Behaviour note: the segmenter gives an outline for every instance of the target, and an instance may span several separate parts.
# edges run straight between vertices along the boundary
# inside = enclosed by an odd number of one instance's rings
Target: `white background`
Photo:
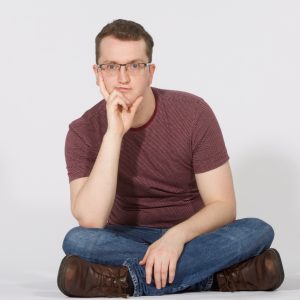
[[[273,245],[281,254],[286,273],[286,280],[281,289],[299,289],[300,281],[299,239],[300,235],[300,154],[299,92],[300,66],[300,5],[298,1],[230,1],[226,0],[194,1],[111,1],[89,0],[41,1],[11,1],[0,1],[0,168],[0,243],[1,247],[0,264],[0,297],[7,299],[17,293],[30,294],[29,299],[33,297],[64,297],[56,289],[55,280],[59,264],[64,254],[61,248],[63,237],[70,228],[77,225],[70,212],[69,187],[64,156],[64,143],[69,123],[102,99],[95,82],[92,66],[95,60],[94,49],[94,39],[103,26],[117,18],[131,19],[142,24],[155,41],[153,61],[157,65],[153,86],[164,88],[188,91],[204,98],[214,110],[221,126],[230,158],[234,179],[238,205],[238,217],[259,217],[271,224],[277,232]]]

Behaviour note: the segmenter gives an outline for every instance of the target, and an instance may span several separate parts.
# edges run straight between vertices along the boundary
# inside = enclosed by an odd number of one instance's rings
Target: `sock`
[[[219,291],[219,288],[216,276],[216,274],[214,274],[213,277],[213,281],[212,285],[211,290],[215,291]]]

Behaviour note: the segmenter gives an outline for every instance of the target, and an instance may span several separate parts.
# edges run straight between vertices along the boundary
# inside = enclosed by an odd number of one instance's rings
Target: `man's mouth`
[[[129,88],[117,87],[116,89],[120,92],[127,92],[131,89]]]

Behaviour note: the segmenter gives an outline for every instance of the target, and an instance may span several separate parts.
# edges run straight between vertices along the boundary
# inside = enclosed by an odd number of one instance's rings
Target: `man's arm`
[[[71,205],[72,213],[82,227],[96,228],[103,228],[106,224],[114,202],[116,191],[117,179],[120,151],[122,140],[122,136],[107,131],[103,138],[99,152],[89,177],[82,178],[74,180],[70,183]]]
[[[213,170],[203,173],[195,174],[198,189],[204,203],[205,207],[186,220],[170,228],[167,233],[180,237],[185,244],[189,241],[202,234],[212,231],[229,223],[236,219],[236,203],[233,182],[229,161]]]
[[[100,71],[96,68],[97,80],[97,84],[99,84],[100,90],[106,102],[106,107],[108,124],[108,128],[103,138],[102,143],[92,170],[89,176],[76,180],[70,184],[71,194],[71,207],[73,215],[78,221],[81,226],[92,228],[102,228],[106,226],[109,215],[113,206],[116,193],[117,181],[119,162],[122,140],[127,131],[131,128],[136,112],[144,97],[139,95],[132,103],[121,93],[115,89],[109,94],[106,88],[103,76]]]
[[[186,220],[172,227],[159,239],[149,246],[146,253],[140,263],[141,265],[145,265],[146,277],[146,282],[150,284],[153,272],[154,274],[155,284],[158,289],[166,286],[167,276],[169,273],[169,283],[172,283],[175,277],[177,262],[184,248],[184,244],[200,235],[223,226],[235,220],[236,216],[236,205],[232,177],[229,164],[228,162],[213,170],[203,173],[195,175],[199,192],[206,206]]]

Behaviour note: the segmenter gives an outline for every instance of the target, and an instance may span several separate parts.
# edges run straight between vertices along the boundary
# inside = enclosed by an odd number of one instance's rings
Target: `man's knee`
[[[266,245],[271,245],[275,235],[274,230],[272,226],[266,222],[258,218],[244,218],[246,219],[242,219],[245,225],[247,225],[249,230],[251,230],[260,240],[264,241]]]
[[[67,254],[72,254],[74,250],[74,249],[78,244],[81,238],[81,231],[82,231],[81,227],[75,227],[68,231],[64,238],[62,247],[66,255]]]
[[[100,242],[102,238],[103,235],[105,235],[105,230],[101,229],[91,228],[86,228],[80,226],[76,227],[75,227],[68,231],[63,241],[63,243],[62,247],[66,255],[67,254],[76,254],[80,253],[83,249],[89,248],[89,245],[95,245],[95,244]]]

